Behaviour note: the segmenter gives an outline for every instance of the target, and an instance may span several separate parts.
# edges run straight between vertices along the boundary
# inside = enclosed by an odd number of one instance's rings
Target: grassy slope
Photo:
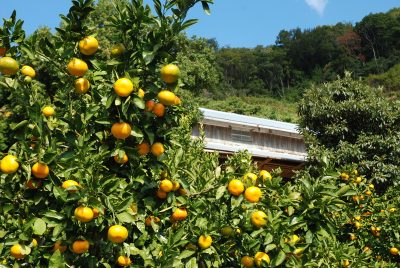
[[[200,96],[202,97],[196,97],[196,101],[200,107],[229,112],[252,116],[265,118],[282,121],[296,123],[298,119],[297,110],[297,104],[296,102],[283,99],[279,99],[268,96],[230,96],[221,100],[217,100]]]

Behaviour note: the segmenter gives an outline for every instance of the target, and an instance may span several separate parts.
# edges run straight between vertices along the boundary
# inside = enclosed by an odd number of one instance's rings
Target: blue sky
[[[216,38],[220,46],[243,47],[254,47],[258,45],[266,45],[273,44],[277,35],[281,29],[306,28],[311,28],[318,25],[333,24],[340,22],[349,22],[354,23],[360,20],[368,13],[385,12],[394,7],[400,7],[400,2],[396,0],[272,0],[215,0],[215,4],[211,6],[212,16],[205,15],[200,5],[194,8],[189,14],[189,18],[197,18],[201,21],[189,29],[187,34],[210,38]],[[48,26],[53,28],[59,24],[58,14],[64,14],[69,10],[70,0],[0,0],[0,18],[8,17],[15,8],[19,18],[25,19],[25,29],[31,34],[38,26]]]

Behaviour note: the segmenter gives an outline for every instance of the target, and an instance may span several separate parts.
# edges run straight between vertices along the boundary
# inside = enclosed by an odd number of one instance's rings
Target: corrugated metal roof
[[[267,129],[296,134],[299,134],[298,128],[298,124],[289,123],[273,120],[243,115],[227,112],[218,111],[204,108],[200,108],[200,109],[204,116],[204,120],[209,120],[222,122],[230,124],[237,124],[245,126],[258,128],[261,129]]]

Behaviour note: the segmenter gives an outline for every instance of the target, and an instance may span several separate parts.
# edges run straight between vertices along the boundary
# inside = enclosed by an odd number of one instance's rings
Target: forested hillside
[[[208,40],[194,37],[181,43],[181,63],[187,68],[186,81],[192,92],[208,97],[199,99],[202,105],[243,113],[270,117],[288,121],[296,120],[296,114],[291,112],[291,103],[296,102],[304,90],[312,84],[318,84],[336,79],[338,75],[342,77],[345,71],[351,72],[353,77],[366,79],[374,85],[382,85],[388,90],[395,91],[399,89],[400,83],[398,77],[400,66],[395,65],[399,63],[400,55],[400,7],[384,13],[370,14],[354,25],[341,22],[331,26],[321,26],[311,29],[301,29],[281,30],[278,34],[274,45],[260,45],[254,48],[241,48],[219,47],[216,39]],[[277,98],[288,104],[289,110],[284,112],[291,116],[284,116],[265,113],[272,101],[267,97]],[[240,105],[230,105],[236,102],[235,96],[259,96],[265,96],[264,108],[259,102],[255,104],[251,101],[244,107]]]

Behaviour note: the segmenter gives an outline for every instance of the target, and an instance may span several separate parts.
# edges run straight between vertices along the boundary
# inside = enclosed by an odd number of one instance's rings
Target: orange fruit
[[[153,108],[152,110],[153,114],[157,116],[158,117],[163,117],[165,114],[165,106],[161,103],[156,103]]]
[[[343,172],[343,173],[340,174],[341,179],[347,181],[349,179],[349,175],[348,174]]]
[[[389,208],[388,211],[392,213],[396,211],[397,209],[393,207],[391,208]]]
[[[75,217],[78,221],[86,223],[92,220],[94,216],[93,210],[90,207],[80,206],[75,209],[74,214]]]
[[[122,267],[125,267],[130,265],[131,263],[131,259],[127,256],[119,256],[117,260],[117,264]]]
[[[174,183],[173,181],[173,186],[172,191],[176,191],[179,190],[180,186],[180,183],[176,181]]]
[[[253,258],[249,256],[245,256],[241,258],[241,264],[246,268],[253,268],[254,266],[254,258]]]
[[[55,113],[55,111],[53,107],[49,106],[45,106],[42,110],[42,114],[46,117],[49,117],[54,115]]]
[[[272,177],[270,173],[266,170],[261,170],[259,174],[259,175],[262,179],[263,181],[267,180],[267,179],[271,181],[272,179]]]
[[[32,247],[37,247],[38,245],[38,243],[36,239],[34,238],[33,238],[31,243],[32,245]]]
[[[160,102],[161,103],[165,105],[173,105],[175,102],[176,95],[172,92],[168,90],[163,90],[158,93],[157,97]]]
[[[90,83],[88,79],[84,78],[80,78],[76,79],[74,84],[75,88],[75,92],[79,94],[84,94],[88,91],[90,87]]]
[[[244,194],[247,201],[252,202],[250,203],[255,203],[259,202],[260,199],[262,195],[261,189],[260,188],[255,186],[251,186],[245,190],[245,194]]]
[[[85,240],[77,240],[73,242],[72,247],[72,251],[77,254],[82,254],[88,252],[89,248],[89,241]]]
[[[119,164],[124,164],[128,162],[128,157],[125,152],[122,158],[121,157],[120,159],[118,154],[114,156],[114,161]]]
[[[201,235],[198,240],[198,244],[200,248],[204,250],[205,249],[209,248],[211,246],[212,242],[212,237],[208,235]]]
[[[180,105],[181,103],[181,99],[179,97],[175,96],[174,105]]]
[[[77,187],[75,188],[79,187],[79,183],[73,180],[67,180],[62,183],[62,188],[67,190],[69,188],[73,186]],[[69,193],[74,193],[78,191],[76,190],[72,189],[67,191],[71,192]]]
[[[237,179],[234,179],[230,181],[228,185],[228,190],[232,195],[237,196],[241,195],[244,191],[244,186],[242,182],[241,181]]]
[[[157,189],[156,196],[161,199],[166,199],[168,194],[160,189]]]
[[[154,109],[155,103],[153,100],[150,100],[146,102],[145,105],[145,110],[148,111],[152,111]]]
[[[39,179],[43,179],[47,177],[49,174],[50,169],[49,168],[47,165],[47,164],[37,162],[32,166],[31,171],[34,177]]]
[[[358,221],[354,222],[354,225],[356,229],[360,229],[362,226],[363,225],[359,222]]]
[[[7,49],[3,47],[0,47],[0,57],[3,57],[6,53]]]
[[[144,90],[140,88],[139,90],[138,88],[138,93],[137,93],[140,98],[143,99],[145,95],[145,91]]]
[[[181,221],[186,219],[188,215],[188,213],[186,209],[187,208],[180,207],[182,208],[176,208],[172,214],[171,219],[174,221]]]
[[[167,193],[172,191],[173,189],[173,184],[170,180],[166,179],[165,179],[160,182],[159,189],[160,189],[165,192]]]
[[[362,177],[358,177],[353,181],[358,184],[362,182],[363,178]]]
[[[57,243],[56,241],[53,247],[53,251],[59,250],[62,253],[66,251],[67,250],[67,246],[66,245],[62,245],[62,242],[61,241],[57,241]]]
[[[134,86],[131,80],[127,78],[119,78],[114,84],[114,90],[117,95],[122,97],[126,97],[130,95],[134,89]]]
[[[128,123],[122,122],[118,123],[115,123],[112,125],[111,132],[114,137],[118,139],[124,139],[128,138],[131,134],[131,127]]]
[[[181,187],[178,191],[179,194],[184,196],[188,195],[188,191],[186,189],[182,188]]]
[[[350,232],[349,239],[352,241],[357,240],[357,236],[355,234],[351,233]]]
[[[38,180],[31,179],[27,181],[25,185],[28,188],[33,190],[38,188],[42,186],[42,181]]]
[[[250,173],[246,173],[243,177],[243,180],[246,181],[250,181],[254,183],[257,179],[257,175],[253,173],[249,172]]]
[[[19,168],[19,164],[16,157],[12,155],[7,155],[1,160],[0,161],[0,169],[2,173],[9,174],[15,173],[18,169]]]
[[[23,252],[23,246],[17,243],[18,244],[14,244],[11,248],[10,251],[12,256],[16,259],[22,259],[26,256],[25,255]]]
[[[67,67],[69,74],[70,74],[74,76],[82,76],[88,71],[88,67],[87,63],[82,60],[77,58],[73,58],[68,64]]]
[[[92,209],[93,213],[93,217],[94,219],[99,217],[100,212],[99,209],[95,208]]]
[[[13,75],[17,73],[19,69],[19,65],[17,61],[14,59],[10,57],[3,57],[1,58],[0,59],[0,72],[4,75]]]
[[[345,268],[343,267],[348,267],[350,265],[350,261],[347,259],[346,259],[342,261],[342,267]]]
[[[164,82],[168,84],[172,84],[175,83],[178,79],[180,75],[180,72],[179,67],[173,64],[169,64],[164,66],[161,68],[161,77]]]
[[[371,196],[372,194],[373,193],[369,190],[368,190],[364,193],[368,196]]]
[[[124,226],[118,225],[114,225],[110,227],[108,231],[108,240],[114,243],[121,243],[125,241],[127,239],[128,235],[128,231]]]
[[[154,216],[150,216],[146,218],[145,223],[146,226],[150,227],[152,222],[156,223],[160,222],[160,218]]]
[[[395,256],[399,255],[399,250],[395,247],[391,247],[393,248],[389,248],[391,249],[389,250],[391,255]]]
[[[137,145],[137,150],[139,155],[143,156],[148,154],[150,151],[150,145],[148,143],[144,142],[142,143]]]
[[[251,216],[251,222],[255,227],[259,228],[265,226],[267,223],[267,215],[262,211],[254,211]]]
[[[154,156],[158,157],[163,154],[165,150],[163,144],[159,142],[154,143],[151,147],[151,151]]]
[[[264,252],[257,252],[255,255],[254,260],[255,258],[255,263],[257,267],[261,267],[262,263],[265,262],[268,264],[270,263],[270,259],[268,255]]]
[[[22,74],[31,78],[34,78],[36,75],[36,73],[34,69],[30,66],[29,66],[26,65],[21,68],[21,72]]]
[[[85,55],[92,55],[98,50],[99,46],[99,44],[96,38],[92,36],[86,36],[88,37],[84,37],[81,41],[80,39],[79,46],[80,52]]]
[[[114,45],[111,49],[111,55],[115,57],[122,55],[122,54],[126,52],[125,51],[126,49],[124,45],[120,43],[121,44],[118,44]]]

